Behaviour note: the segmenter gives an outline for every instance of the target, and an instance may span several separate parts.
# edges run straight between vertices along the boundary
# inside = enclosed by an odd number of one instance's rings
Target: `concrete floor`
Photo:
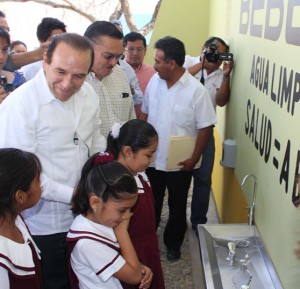
[[[194,284],[194,289],[205,289],[205,282],[201,260],[199,246],[199,240],[195,233],[195,231],[191,228],[190,217],[189,212],[187,216],[188,222],[188,236],[190,248],[192,267],[193,280]],[[209,210],[207,216],[208,219],[207,224],[218,224],[219,220],[217,214],[215,204],[213,197],[211,192],[211,194],[209,208]]]

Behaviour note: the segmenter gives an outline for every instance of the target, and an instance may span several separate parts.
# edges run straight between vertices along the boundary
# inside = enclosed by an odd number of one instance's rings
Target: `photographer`
[[[186,56],[184,66],[188,71],[206,87],[209,92],[215,110],[217,105],[222,107],[228,102],[230,95],[230,74],[233,68],[233,55],[229,51],[229,46],[220,37],[210,37],[204,44],[202,48],[201,57],[196,57]],[[191,210],[191,219],[192,227],[195,231],[197,228],[197,224],[204,224],[208,221],[206,216],[208,210],[211,187],[211,178],[214,162],[215,146],[213,130],[208,143],[202,156],[202,160],[200,168],[194,170],[193,174],[194,182]],[[223,63],[223,68],[220,67]]]
[[[15,72],[11,72],[3,69],[7,61],[8,57],[8,52],[10,44],[10,37],[7,31],[0,27],[0,77],[1,75],[0,84],[0,103],[5,99],[10,92],[22,84],[26,81],[22,74],[16,71]]]

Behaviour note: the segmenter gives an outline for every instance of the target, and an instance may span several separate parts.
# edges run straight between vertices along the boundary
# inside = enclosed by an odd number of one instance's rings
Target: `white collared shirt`
[[[42,197],[34,207],[23,212],[22,214],[33,235],[44,235],[67,232],[73,220],[73,216],[70,209],[70,203],[73,192],[79,178],[82,167],[90,155],[96,152],[106,150],[106,140],[100,133],[99,102],[96,94],[88,83],[84,83],[79,91],[70,98],[71,105],[67,105],[54,97],[48,86],[43,69],[31,81],[27,82],[9,95],[7,99],[0,105],[0,147],[13,147],[32,152],[38,156],[42,164],[42,173],[41,177]],[[74,141],[75,133],[79,139],[77,145]]]
[[[115,289],[121,289],[122,287],[119,280],[112,275],[117,272],[127,263],[120,253],[120,249],[119,244],[113,229],[93,222],[81,215],[78,215],[74,221],[67,236],[68,241],[78,240],[71,254],[71,266],[79,281],[79,289],[102,289],[106,288]]]
[[[39,71],[43,66],[43,60],[39,60],[41,61],[37,61],[24,66],[20,69],[20,71],[24,76],[27,81],[31,80]]]
[[[165,80],[161,79],[158,74],[154,75],[147,86],[142,107],[142,111],[148,115],[148,122],[154,126],[158,133],[159,137],[159,141],[155,159],[151,166],[159,170],[166,170],[166,166],[170,136],[197,136],[200,129],[213,125],[218,121],[207,90],[204,86],[186,71],[181,77],[169,90]]]
[[[215,110],[216,108],[216,95],[217,91],[220,87],[223,79],[223,71],[220,67],[208,75],[205,69],[203,69],[203,76],[205,81],[204,84],[208,91],[212,102]],[[185,62],[183,66],[186,68],[188,68],[198,63],[199,63],[199,55],[198,57],[194,57],[187,55],[186,54],[185,61]],[[195,74],[194,76],[200,83],[200,81],[202,74],[202,70],[201,70]]]
[[[0,235],[0,272],[1,288],[10,288],[10,280],[9,275],[19,278],[24,280],[24,287],[26,287],[26,278],[30,277],[31,279],[34,278],[38,279],[37,269],[34,263],[33,254],[32,250],[35,250],[38,257],[40,260],[40,252],[33,240],[25,224],[20,216],[17,216],[15,222],[16,226],[19,230],[24,240],[24,243],[19,243]],[[32,245],[32,249],[29,244],[30,242]]]

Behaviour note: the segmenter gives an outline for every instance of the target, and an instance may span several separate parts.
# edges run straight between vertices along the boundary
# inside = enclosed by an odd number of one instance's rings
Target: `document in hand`
[[[186,136],[171,136],[169,144],[168,157],[166,167],[167,170],[176,169],[180,168],[182,166],[178,166],[178,163],[187,159],[191,157],[194,150],[195,145],[196,141],[196,137]],[[201,157],[200,159],[196,165],[195,168],[199,168],[201,163]]]

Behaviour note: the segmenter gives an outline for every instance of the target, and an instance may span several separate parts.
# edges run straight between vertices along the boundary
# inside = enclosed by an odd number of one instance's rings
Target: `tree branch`
[[[148,34],[153,30],[154,26],[161,4],[162,0],[159,0],[157,3],[151,19],[146,25],[140,29],[137,28],[133,18],[128,0],[119,0],[115,9],[111,16],[110,15],[109,20],[116,19],[120,19],[124,12],[124,16],[127,24],[130,31],[140,32],[142,34],[146,36]],[[49,6],[53,8],[57,8],[66,9],[74,12],[84,17],[93,23],[97,18],[96,15],[96,11],[93,10],[94,14],[86,12],[89,9],[82,9],[81,7],[74,5],[74,1],[66,0],[62,0],[62,3],[59,3],[52,0],[0,0],[0,2],[19,2],[24,3],[32,1],[33,2]],[[101,4],[109,3],[112,0],[103,0]],[[99,0],[92,2],[99,4]],[[83,1],[79,1],[82,3]]]
[[[154,27],[156,20],[157,16],[159,12],[162,1],[163,0],[159,0],[156,5],[155,8],[154,12],[151,19],[144,27],[140,29],[140,33],[144,35],[145,36],[149,34],[154,28]]]
[[[87,13],[81,9],[82,8],[76,6],[69,1],[62,1],[67,4],[60,4],[53,1],[43,0],[0,0],[0,2],[19,2],[24,3],[32,1],[33,2],[49,6],[53,8],[58,8],[67,9],[75,12],[86,18],[92,22],[96,20],[95,16],[94,16],[91,14]]]
[[[113,12],[109,18],[109,22],[110,21],[114,19],[120,19],[123,13],[121,6],[121,1],[119,1],[116,7],[114,12]]]
[[[128,27],[130,31],[134,31],[137,32],[138,30],[134,22],[129,5],[128,0],[121,0],[121,7],[124,14],[125,19]]]

